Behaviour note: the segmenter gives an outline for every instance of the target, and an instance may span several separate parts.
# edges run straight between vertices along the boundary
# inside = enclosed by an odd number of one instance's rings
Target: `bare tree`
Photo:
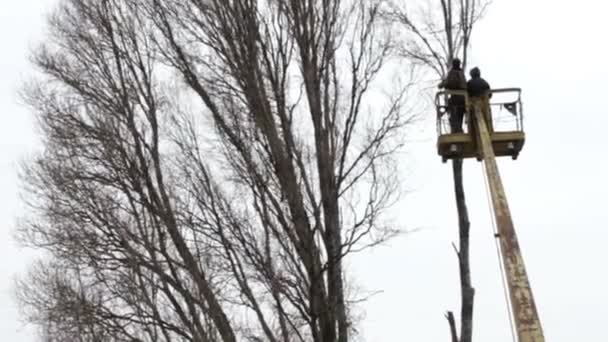
[[[433,70],[437,77],[444,79],[453,59],[462,56],[463,70],[467,63],[473,27],[483,15],[490,2],[489,0],[425,0],[413,5],[409,2],[397,1],[388,1],[382,9],[383,16],[397,28],[401,30],[403,39],[398,45],[401,56],[415,61]],[[461,299],[460,336],[458,336],[456,321],[452,312],[448,311],[446,315],[450,328],[450,333],[453,342],[471,342],[472,338],[473,323],[474,289],[471,282],[471,275],[469,255],[469,238],[470,224],[466,202],[463,182],[462,159],[453,159],[452,164],[455,196],[458,214],[459,238],[459,247],[455,248],[459,264]]]
[[[19,297],[29,321],[43,326],[48,339],[76,341],[348,341],[355,329],[351,313],[357,300],[347,292],[343,260],[349,254],[381,243],[397,232],[384,212],[398,199],[400,180],[394,155],[403,146],[403,127],[412,120],[405,107],[409,80],[393,79],[387,96],[381,84],[403,66],[390,59],[393,45],[379,16],[380,2],[359,0],[344,1],[230,0],[64,0],[50,20],[51,39],[34,53],[33,60],[43,76],[25,88],[24,97],[37,113],[46,148],[42,154],[23,169],[30,215],[19,230],[21,242],[48,251],[51,261],[36,269],[19,284]]]

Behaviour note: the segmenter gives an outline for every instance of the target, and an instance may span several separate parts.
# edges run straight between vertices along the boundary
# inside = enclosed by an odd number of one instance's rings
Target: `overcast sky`
[[[499,165],[547,339],[552,342],[608,342],[608,284],[608,213],[606,209],[608,189],[608,141],[604,132],[608,127],[607,82],[608,78],[606,2],[597,0],[495,0],[483,22],[478,26],[474,37],[471,66],[478,65],[493,87],[522,87],[527,141],[518,161],[503,159]],[[422,126],[426,141],[411,143],[403,162],[411,172],[406,186],[414,190],[399,205],[404,225],[423,230],[396,239],[390,245],[351,260],[349,271],[367,290],[384,290],[366,303],[367,314],[362,329],[366,341],[449,341],[448,327],[443,314],[447,309],[459,311],[459,295],[457,265],[451,243],[458,240],[450,164],[442,164],[435,151],[434,113],[429,113],[429,118]],[[31,114],[17,102],[16,90],[30,71],[26,58],[29,49],[44,37],[44,15],[56,1],[52,0],[0,1],[0,225],[0,339],[7,341],[35,341],[30,330],[21,324],[11,293],[15,275],[24,272],[31,255],[17,248],[10,235],[21,209],[18,198],[17,163],[39,148]],[[473,283],[476,289],[474,341],[511,342],[506,308],[500,277],[482,171],[479,163],[468,160],[465,164],[465,185],[471,223],[471,250]]]

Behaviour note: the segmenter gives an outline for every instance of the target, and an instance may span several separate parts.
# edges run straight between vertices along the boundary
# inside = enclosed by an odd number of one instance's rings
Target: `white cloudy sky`
[[[597,0],[495,0],[486,18],[477,28],[472,54],[472,64],[480,66],[484,77],[495,87],[522,87],[528,140],[518,161],[501,160],[500,167],[547,339],[553,342],[608,342],[608,267],[608,214],[606,196],[608,192],[608,144],[604,134],[608,126],[608,109],[605,92],[608,80],[606,2]],[[451,243],[457,239],[450,164],[442,164],[435,154],[433,113],[429,113],[429,119],[424,125],[427,141],[412,143],[405,161],[412,173],[409,186],[416,188],[400,205],[404,224],[422,231],[396,239],[388,246],[354,260],[350,268],[354,275],[366,288],[385,290],[368,301],[366,319],[362,327],[367,341],[449,341],[448,330],[443,314],[448,309],[459,311],[457,267]],[[16,173],[17,163],[38,147],[32,118],[26,109],[19,105],[15,92],[28,73],[27,52],[44,35],[44,13],[52,7],[54,0],[0,1],[0,179],[0,337],[6,341],[34,341],[31,330],[23,327],[12,299],[12,284],[15,274],[25,271],[29,256],[12,242],[10,234],[20,210]],[[471,223],[473,282],[477,290],[475,312],[475,341],[511,342],[491,227],[491,223],[480,164],[469,160],[465,168],[465,182]]]

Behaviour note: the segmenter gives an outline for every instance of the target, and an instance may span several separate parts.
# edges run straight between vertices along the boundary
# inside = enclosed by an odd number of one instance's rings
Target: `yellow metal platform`
[[[476,158],[481,161],[481,152],[477,145],[476,141],[467,133],[455,133],[453,134],[444,134],[439,136],[437,144],[438,153],[442,158],[445,163],[448,159],[461,158]],[[491,137],[492,143],[494,150],[496,156],[511,156],[515,161],[522,149],[525,142],[525,133],[521,131],[509,131],[505,132],[492,132]]]

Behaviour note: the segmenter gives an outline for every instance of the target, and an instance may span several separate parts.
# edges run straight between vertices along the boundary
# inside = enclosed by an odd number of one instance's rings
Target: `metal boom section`
[[[500,242],[500,247],[511,304],[511,313],[514,320],[519,342],[545,342],[542,328],[526,270],[511,216],[506,196],[499,172],[488,127],[484,119],[486,111],[490,110],[487,98],[480,99],[471,99],[471,105],[475,123],[477,139],[483,159],[487,175],[498,233],[498,238]]]

